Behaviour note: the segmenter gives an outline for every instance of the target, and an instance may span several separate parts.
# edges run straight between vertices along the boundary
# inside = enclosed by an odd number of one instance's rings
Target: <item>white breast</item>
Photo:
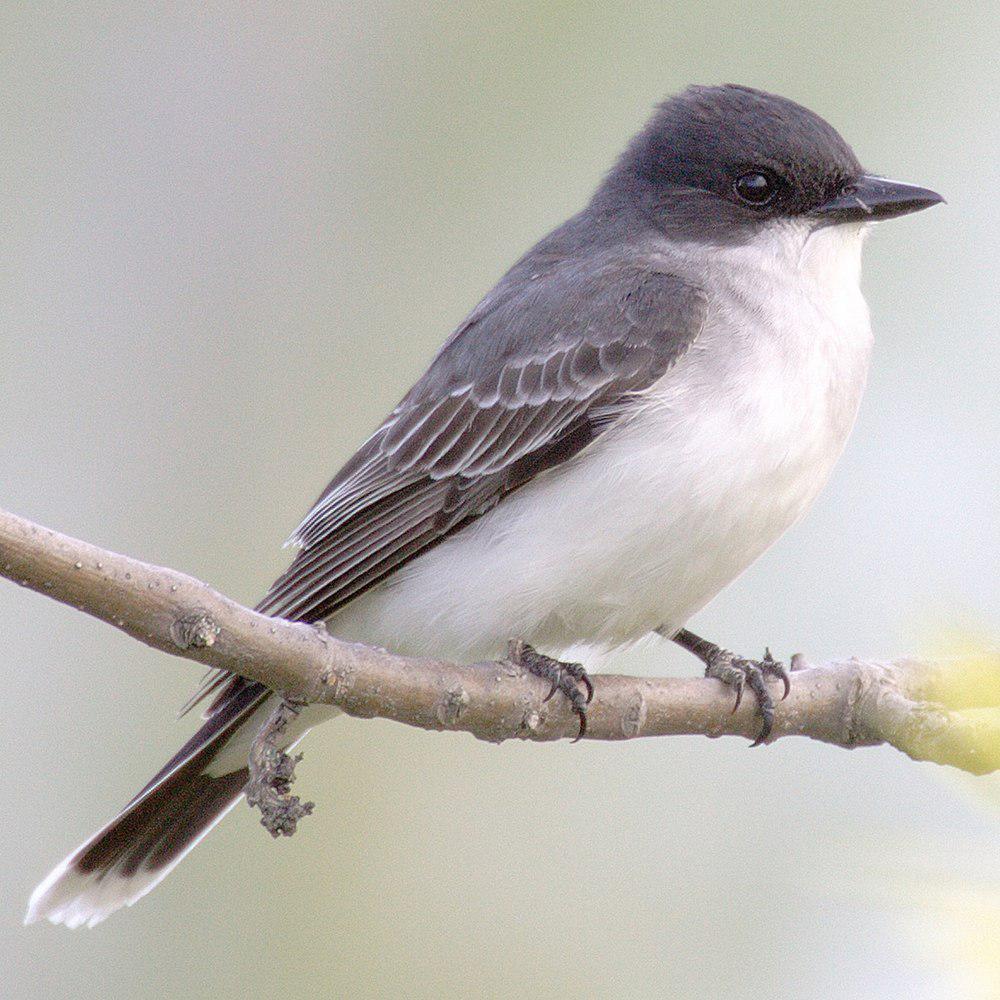
[[[812,233],[790,223],[771,232],[754,246],[720,249],[711,257],[710,312],[703,332],[690,352],[648,393],[632,418],[609,431],[571,462],[537,478],[478,521],[402,569],[384,585],[345,608],[329,622],[334,633],[408,653],[474,659],[497,656],[509,638],[521,637],[556,655],[571,646],[589,645],[602,652],[635,641],[659,626],[676,629],[740,573],[807,509],[825,482],[849,435],[864,384],[871,341],[867,309],[859,288],[861,227],[833,227]],[[693,254],[686,267],[697,274],[699,259]]]

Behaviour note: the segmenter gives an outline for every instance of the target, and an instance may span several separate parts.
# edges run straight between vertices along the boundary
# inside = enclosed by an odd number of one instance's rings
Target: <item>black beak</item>
[[[941,195],[928,189],[871,175],[862,175],[850,184],[844,190],[815,209],[812,213],[825,223],[870,222],[888,219],[919,211],[944,201]]]

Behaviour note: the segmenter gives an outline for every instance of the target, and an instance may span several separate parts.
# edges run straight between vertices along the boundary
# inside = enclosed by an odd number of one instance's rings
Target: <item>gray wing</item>
[[[630,400],[661,378],[698,336],[705,316],[706,301],[701,290],[656,267],[618,261],[601,266],[561,264],[540,275],[508,276],[451,337],[422,378],[327,487],[291,539],[301,549],[258,606],[263,613],[306,622],[321,621],[408,562],[480,516],[537,475],[567,461],[628,412]],[[211,715],[248,684],[219,672],[209,677],[187,707],[218,691],[206,714]]]
[[[302,548],[287,571],[276,581],[258,608],[267,613],[304,621],[322,620],[422,552],[474,520],[538,474],[571,458],[628,410],[629,400],[663,376],[698,335],[705,315],[704,294],[677,277],[651,268],[615,262],[582,272],[567,265],[506,290],[501,284],[496,302],[488,299],[450,339],[422,378],[323,493],[292,538]]]

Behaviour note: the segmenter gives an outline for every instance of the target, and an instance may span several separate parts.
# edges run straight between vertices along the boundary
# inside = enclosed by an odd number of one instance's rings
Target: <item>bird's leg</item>
[[[673,641],[697,656],[705,665],[705,676],[713,677],[734,688],[736,693],[733,713],[737,710],[741,702],[745,685],[749,687],[755,695],[762,722],[761,729],[751,746],[756,746],[766,741],[772,730],[774,715],[774,701],[764,681],[769,677],[781,680],[784,688],[782,700],[788,695],[790,688],[790,677],[783,664],[775,660],[767,648],[762,660],[752,660],[737,656],[728,650],[706,640],[685,629],[681,630],[672,637]]]
[[[540,653],[523,640],[512,640],[508,647],[508,659],[514,664],[551,683],[551,689],[544,700],[549,701],[558,690],[570,701],[572,710],[579,717],[579,732],[573,743],[582,738],[586,731],[586,709],[593,697],[593,685],[584,667],[578,663],[566,663]],[[586,696],[580,687],[581,683],[586,690]]]

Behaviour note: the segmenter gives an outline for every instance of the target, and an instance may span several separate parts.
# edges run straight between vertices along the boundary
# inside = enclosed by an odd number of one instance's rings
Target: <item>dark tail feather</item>
[[[91,927],[122,906],[131,905],[157,885],[237,802],[247,781],[246,755],[257,727],[251,722],[270,694],[262,685],[246,684],[233,694],[144,789],[115,818],[54,869],[32,894],[25,920],[26,924],[43,919],[73,927],[85,924]]]

